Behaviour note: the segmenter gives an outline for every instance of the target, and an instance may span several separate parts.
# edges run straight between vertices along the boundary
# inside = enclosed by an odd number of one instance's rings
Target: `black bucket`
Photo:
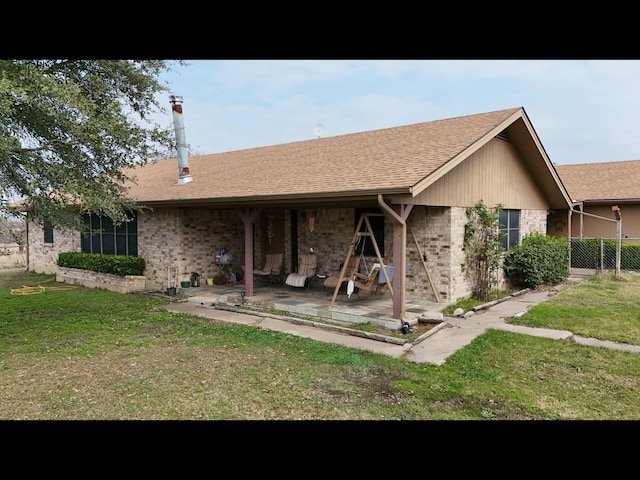
[[[172,296],[176,296],[177,293],[176,288],[177,287],[171,287],[167,288],[167,295]]]

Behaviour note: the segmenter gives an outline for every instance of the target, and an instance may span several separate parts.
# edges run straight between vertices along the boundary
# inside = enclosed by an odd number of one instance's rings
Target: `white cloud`
[[[640,94],[636,86],[640,73],[640,61],[632,60],[375,60],[266,60],[201,61],[197,60],[167,77],[173,93],[184,96],[184,116],[187,142],[197,148],[198,153],[212,153],[314,138],[313,126],[320,121],[325,125],[325,137],[521,106],[526,110],[552,161],[558,164],[639,159]],[[167,97],[167,117],[161,123],[171,123],[169,102]]]

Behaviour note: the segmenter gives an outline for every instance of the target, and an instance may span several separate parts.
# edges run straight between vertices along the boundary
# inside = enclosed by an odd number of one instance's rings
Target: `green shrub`
[[[640,270],[640,245],[635,243],[621,243],[620,262],[620,268],[624,270]],[[616,240],[607,239],[602,242],[604,265],[602,265],[602,268],[607,269],[612,269],[616,268]]]
[[[621,268],[625,270],[640,270],[640,244],[635,243],[631,244],[623,243],[621,245]]]
[[[571,268],[589,268],[594,269],[598,268],[599,262],[599,240],[594,238],[585,238],[587,239],[571,240]]]
[[[569,245],[565,239],[546,236],[539,232],[535,232],[525,236],[520,244],[509,249],[505,255],[503,263],[503,268],[506,275],[514,284],[532,288],[545,284],[557,284],[568,278]]]
[[[617,243],[615,239],[588,238],[588,239],[573,240],[571,243],[571,268],[607,269],[611,270],[616,268],[616,247]],[[620,266],[621,270],[640,270],[640,244],[623,242],[621,245]]]
[[[123,277],[127,275],[142,275],[145,268],[145,262],[143,258],[139,257],[119,255],[96,254],[73,252],[63,252],[58,255],[57,265],[61,267],[73,268],[111,274]]]

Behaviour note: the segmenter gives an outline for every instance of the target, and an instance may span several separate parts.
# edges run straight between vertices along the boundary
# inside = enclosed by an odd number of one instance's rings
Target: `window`
[[[129,217],[131,221],[115,226],[111,218],[93,214],[87,214],[83,217],[87,232],[82,235],[81,242],[81,249],[83,253],[96,253],[135,256],[138,256],[137,227],[137,216],[132,212]]]
[[[384,240],[384,221],[385,217],[382,215],[377,216],[372,216],[368,217],[371,228],[379,250],[382,257],[385,257]],[[376,252],[371,237],[361,237],[359,243],[356,247],[354,254],[359,255],[362,253],[366,256],[376,257]],[[355,209],[355,220],[354,227],[357,227],[358,222],[362,213],[381,213],[379,209]],[[366,231],[366,223],[363,221],[360,231]]]
[[[511,210],[505,209],[500,212],[499,221],[500,231],[504,234],[502,240],[502,246],[505,251],[519,243],[519,222],[520,210]]]
[[[44,236],[44,243],[53,243],[53,227],[50,221],[45,221],[43,226]]]

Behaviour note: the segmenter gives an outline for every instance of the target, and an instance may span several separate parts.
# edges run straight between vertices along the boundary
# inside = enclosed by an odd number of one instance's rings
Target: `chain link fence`
[[[619,258],[618,260],[617,242],[615,238],[609,238],[583,237],[581,238],[569,238],[570,246],[570,265],[571,273],[575,273],[588,271],[588,273],[601,273],[607,271],[615,271],[619,259],[620,270],[631,270],[640,271],[640,238],[622,238],[621,241]]]

